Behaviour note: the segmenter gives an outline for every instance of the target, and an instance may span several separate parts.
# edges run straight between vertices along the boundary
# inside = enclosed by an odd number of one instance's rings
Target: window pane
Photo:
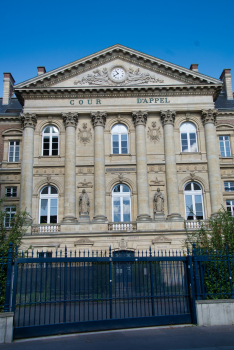
[[[51,186],[51,194],[57,194],[58,193],[57,189],[53,186]]]
[[[193,212],[192,197],[191,195],[186,195],[185,198],[186,214],[187,221],[188,220],[193,220]]]
[[[41,194],[48,194],[48,186],[47,186],[43,188],[41,192]]]
[[[57,128],[53,126],[52,128],[51,126],[52,132],[53,133],[58,133],[58,129]]]
[[[120,185],[116,185],[113,190],[113,192],[120,192]]]
[[[127,148],[122,148],[121,151],[122,154],[127,154],[128,152]]]
[[[191,183],[187,184],[185,187],[185,191],[190,191],[191,189]]]
[[[50,127],[49,126],[44,129],[44,133],[50,133]]]
[[[200,186],[198,184],[194,183],[193,186],[194,184],[194,190],[201,190]]]
[[[50,224],[58,223],[57,222],[57,215],[53,215],[55,216],[51,215],[50,218]]]
[[[41,224],[46,223],[47,223],[47,216],[41,216],[40,218],[40,222]]]
[[[121,221],[120,208],[120,197],[116,197],[114,198],[113,199],[113,208],[114,218],[114,222],[118,222]]]
[[[48,212],[48,199],[41,199],[41,216],[47,216]]]
[[[123,198],[123,221],[130,221],[130,199],[128,198]]]
[[[122,185],[122,192],[130,192],[130,190],[128,186],[124,185]]]

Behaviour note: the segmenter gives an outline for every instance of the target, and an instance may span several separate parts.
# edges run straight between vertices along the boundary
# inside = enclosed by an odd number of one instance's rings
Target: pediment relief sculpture
[[[88,83],[90,85],[110,85],[115,86],[116,84],[121,86],[126,85],[142,84],[155,83],[164,83],[164,80],[157,77],[148,73],[141,72],[139,68],[136,69],[130,68],[126,71],[125,78],[121,79],[120,81],[116,80],[113,79],[110,74],[111,73],[105,66],[102,70],[98,69],[94,70],[93,74],[89,74],[85,77],[84,77],[80,80],[76,80],[74,81],[74,85],[83,85]]]

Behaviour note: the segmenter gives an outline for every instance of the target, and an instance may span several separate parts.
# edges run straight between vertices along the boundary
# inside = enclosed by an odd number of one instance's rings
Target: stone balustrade
[[[112,222],[108,224],[108,230],[111,231],[136,231],[137,229],[137,223],[135,222],[121,222],[115,223],[117,222]]]
[[[185,228],[188,229],[198,229],[202,227],[208,228],[209,226],[209,221],[207,220],[186,220],[185,223]]]
[[[51,233],[55,233],[60,232],[60,224],[40,224],[36,225],[32,225],[32,234],[36,234]]]

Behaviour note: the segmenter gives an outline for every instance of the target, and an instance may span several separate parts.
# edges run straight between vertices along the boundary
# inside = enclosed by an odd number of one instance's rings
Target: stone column
[[[64,199],[64,215],[63,222],[77,222],[76,213],[76,128],[78,120],[78,113],[74,113],[68,112],[70,113],[64,113],[62,114],[65,127],[66,131],[65,154],[65,178]]]
[[[210,192],[211,202],[211,207],[212,215],[215,215],[221,207],[223,201],[221,181],[218,150],[217,147],[217,139],[215,125],[217,113],[217,110],[213,110],[203,110],[201,116],[205,131],[205,136],[206,148],[208,167],[208,172]]]
[[[148,111],[139,111],[137,112],[132,112],[133,123],[134,123],[136,130],[136,152],[137,174],[137,188],[138,208],[138,212],[137,221],[152,220],[149,213],[149,193],[148,182],[147,161],[146,144],[145,127],[147,120]]]
[[[166,176],[167,192],[168,214],[168,219],[179,220],[183,220],[180,214],[179,203],[178,183],[177,176],[176,158],[175,154],[174,137],[174,124],[176,113],[177,112],[168,110],[169,111],[161,111],[161,119],[164,129],[164,144],[165,160]]]
[[[23,132],[23,143],[21,171],[21,179],[20,202],[20,206],[21,210],[26,210],[32,216],[32,205],[33,183],[33,168],[34,146],[34,131],[37,121],[35,114],[25,113],[21,113],[21,120],[24,131]]]
[[[107,220],[106,213],[106,198],[105,175],[105,158],[104,135],[104,131],[106,120],[107,112],[97,112],[91,113],[93,128],[94,126],[94,214],[93,221],[101,222],[105,222]]]

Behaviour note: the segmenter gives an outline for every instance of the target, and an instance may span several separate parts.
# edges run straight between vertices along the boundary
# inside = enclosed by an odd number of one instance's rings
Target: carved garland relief
[[[113,81],[110,77],[109,72],[107,68],[103,68],[102,70],[98,69],[94,70],[93,74],[89,74],[85,77],[84,77],[80,80],[76,80],[73,85],[81,85],[85,84],[94,85],[116,85],[116,84],[121,86],[128,85],[137,84],[160,83],[164,83],[164,80],[158,78],[148,73],[142,73],[138,67],[135,71],[133,68],[129,68],[126,72],[126,77],[124,81]]]

